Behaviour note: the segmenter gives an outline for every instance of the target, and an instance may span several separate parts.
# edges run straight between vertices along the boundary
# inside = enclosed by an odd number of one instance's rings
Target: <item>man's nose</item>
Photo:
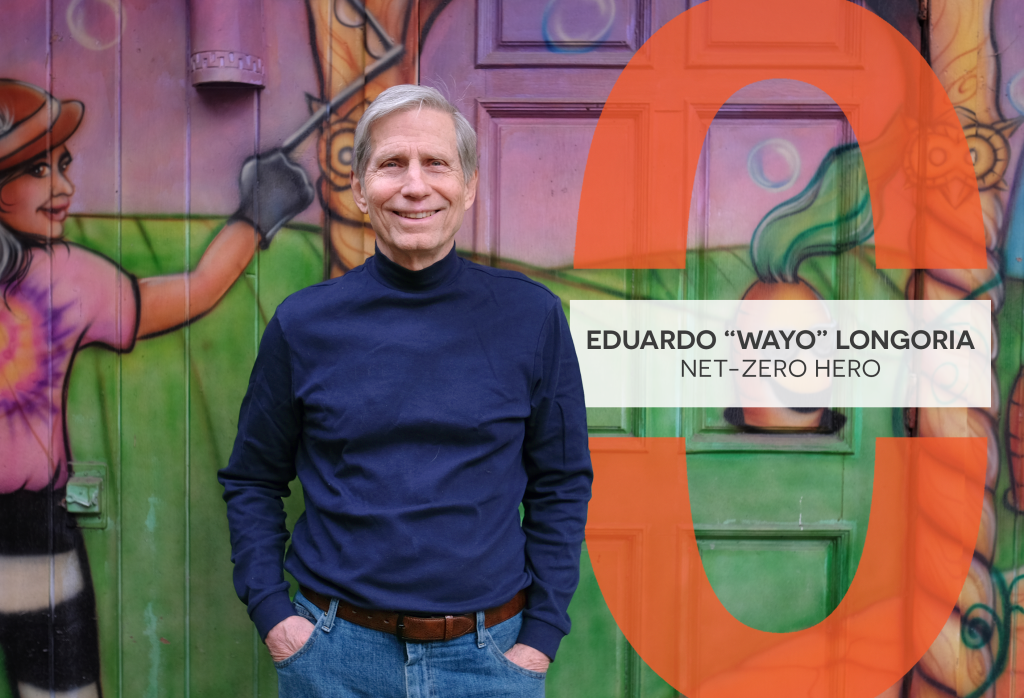
[[[419,162],[413,160],[408,167],[402,189],[402,194],[411,198],[421,198],[427,196],[430,192],[430,188],[425,180],[423,168]]]

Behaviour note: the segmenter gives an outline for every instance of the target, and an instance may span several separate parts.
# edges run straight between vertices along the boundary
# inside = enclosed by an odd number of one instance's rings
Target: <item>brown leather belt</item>
[[[393,612],[363,609],[339,600],[336,617],[367,628],[395,635],[401,640],[414,642],[447,641],[472,632],[476,627],[476,618],[474,613],[428,617]],[[526,593],[521,589],[512,599],[502,605],[485,611],[485,627],[489,628],[511,618],[521,611],[526,605]],[[324,612],[329,611],[331,598],[300,585],[301,594]]]

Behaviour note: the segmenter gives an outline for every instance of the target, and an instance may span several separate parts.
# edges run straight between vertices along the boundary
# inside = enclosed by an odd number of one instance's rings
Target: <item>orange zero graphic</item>
[[[907,41],[880,18],[845,0],[710,0],[683,13],[655,34],[628,63],[606,102],[590,149],[578,216],[575,268],[684,268],[689,204],[701,147],[711,120],[733,92],[760,79],[789,78],[819,87],[842,108],[860,144],[872,202],[878,268],[985,268],[984,224],[967,142],[947,96],[930,68]],[[873,698],[901,678],[929,648],[953,609],[968,571],[980,521],[986,458],[986,440],[961,438],[877,439],[871,513],[863,555],[845,597],[826,619],[807,629],[782,634],[756,630],[736,620],[717,599],[700,562],[690,505],[683,438],[593,438],[594,488],[587,531],[588,551],[608,606],[629,642],[657,673],[690,698],[802,695]]]

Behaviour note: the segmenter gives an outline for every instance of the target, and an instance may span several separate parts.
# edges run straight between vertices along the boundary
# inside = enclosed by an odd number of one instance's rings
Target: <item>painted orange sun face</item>
[[[67,217],[74,188],[67,174],[72,158],[66,146],[61,146],[30,161],[17,176],[0,186],[0,222],[9,229],[17,232],[55,239],[63,236],[64,222]]]

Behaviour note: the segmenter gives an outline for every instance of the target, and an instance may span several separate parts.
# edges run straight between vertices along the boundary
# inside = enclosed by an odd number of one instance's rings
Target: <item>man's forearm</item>
[[[567,323],[560,307],[555,306],[549,315],[538,349],[540,372],[534,397],[534,407],[524,444],[524,462],[527,471],[528,485],[524,500],[523,530],[527,537],[525,550],[527,563],[534,580],[528,592],[528,603],[519,641],[554,657],[559,641],[569,631],[568,605],[579,581],[579,562],[591,490],[592,474],[586,426],[586,414],[580,374]]]
[[[230,467],[221,471],[221,481],[225,488],[234,567],[233,576],[236,593],[244,603],[261,636],[265,638],[268,632],[283,619],[294,614],[288,594],[289,585],[284,578],[282,565],[284,551],[288,536],[280,493],[264,483],[246,483],[233,479]]]
[[[294,459],[301,426],[301,417],[292,397],[290,356],[280,320],[275,315],[266,329],[239,416],[239,429],[228,465],[218,473],[227,505],[236,592],[244,602],[262,637],[285,618],[294,614],[282,568],[288,533],[282,499],[289,494],[289,484],[295,477]]]

